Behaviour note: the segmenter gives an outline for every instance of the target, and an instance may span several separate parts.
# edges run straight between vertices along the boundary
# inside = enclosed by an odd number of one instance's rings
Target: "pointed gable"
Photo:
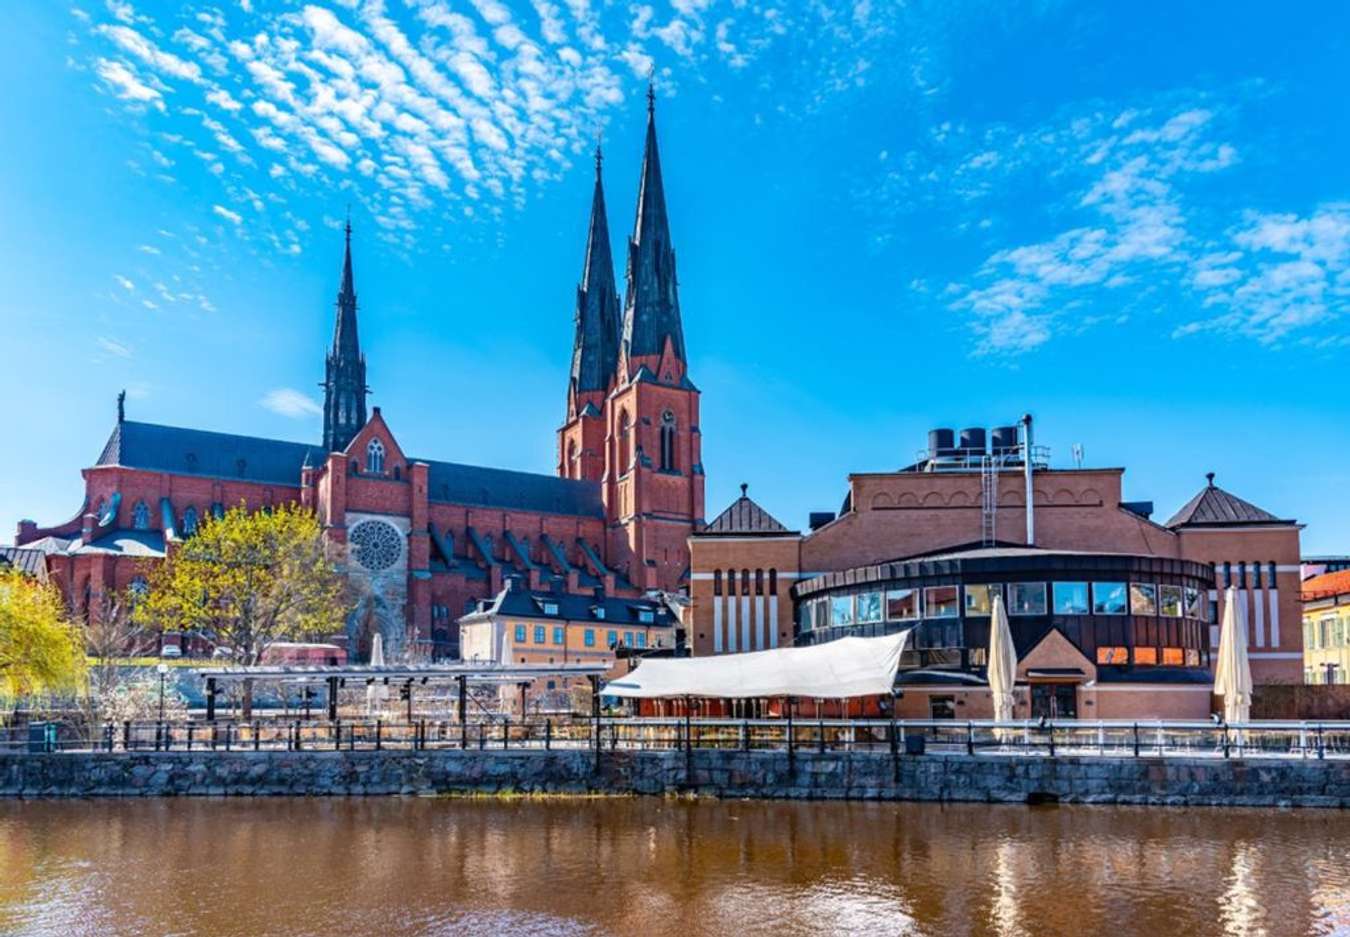
[[[1171,528],[1206,526],[1269,524],[1288,525],[1295,521],[1282,519],[1228,492],[1214,484],[1214,473],[1207,473],[1207,486],[1185,504],[1164,526]]]
[[[736,500],[701,531],[698,535],[728,535],[747,536],[788,535],[795,534],[749,497],[747,493],[748,486],[743,483],[741,497]]]

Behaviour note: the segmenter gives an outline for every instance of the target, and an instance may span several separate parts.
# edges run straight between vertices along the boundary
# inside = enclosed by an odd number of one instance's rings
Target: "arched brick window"
[[[719,569],[714,571],[713,582],[713,590],[715,596],[721,596],[723,592],[723,581],[722,570]]]
[[[149,509],[144,501],[138,501],[133,508],[132,521],[133,528],[137,530],[148,530],[150,527],[150,516]]]
[[[777,594],[778,588],[778,574],[776,568],[771,568],[769,571],[769,593],[771,596]]]
[[[190,506],[185,509],[183,516],[183,532],[184,536],[191,536],[197,531],[198,523],[198,512],[194,506]]]
[[[749,569],[742,569],[741,590],[741,595],[749,595],[751,588],[751,575]]]
[[[384,470],[385,449],[381,441],[377,438],[372,438],[367,446],[366,463],[366,471],[372,474],[382,474]]]
[[[676,418],[672,411],[666,410],[661,416],[660,439],[660,466],[663,471],[677,471],[675,446],[676,432]]]
[[[567,451],[567,457],[565,469],[568,476],[575,479],[580,477],[579,466],[577,460],[577,447],[575,439],[569,441]]]
[[[633,464],[634,458],[633,437],[631,419],[626,409],[620,413],[619,425],[620,429],[619,448],[619,458],[620,462],[619,469],[621,473],[627,470],[629,466]]]

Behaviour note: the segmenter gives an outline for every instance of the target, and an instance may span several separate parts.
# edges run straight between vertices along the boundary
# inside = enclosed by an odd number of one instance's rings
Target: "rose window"
[[[386,569],[395,564],[400,557],[402,549],[402,537],[397,529],[384,521],[367,520],[359,523],[350,531],[349,540],[354,556],[358,564],[367,570],[374,571]]]

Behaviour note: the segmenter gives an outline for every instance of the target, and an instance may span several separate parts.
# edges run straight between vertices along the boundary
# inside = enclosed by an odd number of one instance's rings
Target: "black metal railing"
[[[574,749],[605,751],[658,751],[739,750],[743,751],[939,753],[943,754],[1136,757],[1223,757],[1317,759],[1350,757],[1350,722],[1256,722],[1233,726],[1206,722],[1029,722],[802,719],[602,718],[597,720],[564,716],[554,718],[394,721],[359,719],[327,721],[270,718],[247,721],[163,721],[108,723],[84,729],[50,722],[0,730],[0,752],[37,754],[65,752],[217,752],[490,750],[523,752]]]

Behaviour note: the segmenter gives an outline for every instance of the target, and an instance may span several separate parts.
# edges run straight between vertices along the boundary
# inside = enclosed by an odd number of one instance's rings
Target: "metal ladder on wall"
[[[996,542],[996,525],[998,470],[997,462],[991,457],[986,455],[981,460],[981,497],[982,519],[982,545],[991,546]]]

